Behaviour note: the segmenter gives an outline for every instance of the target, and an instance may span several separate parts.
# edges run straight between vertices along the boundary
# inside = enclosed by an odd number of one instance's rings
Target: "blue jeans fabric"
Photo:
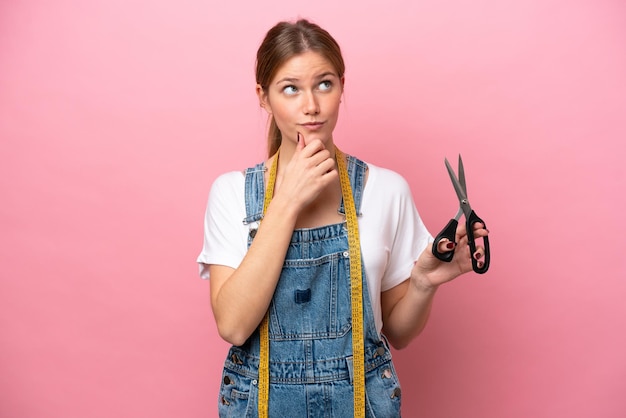
[[[297,230],[293,232],[279,281],[269,308],[270,366],[269,417],[345,418],[353,416],[352,349],[349,248],[345,223]],[[366,394],[366,417],[381,418],[399,417],[401,400],[399,383],[392,362],[388,345],[376,329],[364,272],[363,273],[363,298]],[[225,361],[218,403],[219,417],[257,417],[258,395],[259,333],[257,329],[243,346],[231,348]],[[258,222],[262,218],[264,195],[264,165],[260,164],[246,171],[246,223]],[[348,171],[356,207],[359,214],[367,165],[355,158],[348,156]],[[254,237],[251,233],[249,245]]]

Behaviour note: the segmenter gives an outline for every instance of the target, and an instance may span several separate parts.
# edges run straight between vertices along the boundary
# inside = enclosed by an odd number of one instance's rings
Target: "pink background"
[[[485,276],[469,275],[441,289],[429,326],[418,340],[395,356],[403,386],[405,417],[614,418],[626,416],[626,271],[623,218],[625,179],[623,142],[626,138],[626,3],[620,0],[434,1],[260,1],[238,2],[126,0],[0,2],[0,417],[214,417],[221,365],[227,346],[217,335],[209,307],[208,283],[198,279],[195,259],[202,245],[202,219],[210,183],[219,173],[248,166],[264,158],[266,121],[254,94],[254,54],[266,30],[278,20],[305,15],[328,29],[342,45],[347,63],[346,96],[335,140],[343,149],[373,163],[395,169],[407,178],[427,227],[435,234],[455,212],[456,200],[442,161],[463,153],[471,202],[491,229],[492,267]]]

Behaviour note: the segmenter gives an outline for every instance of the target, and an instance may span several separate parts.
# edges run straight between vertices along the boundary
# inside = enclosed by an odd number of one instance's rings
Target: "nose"
[[[307,115],[315,115],[320,112],[318,99],[313,92],[308,92],[304,97],[304,113]]]

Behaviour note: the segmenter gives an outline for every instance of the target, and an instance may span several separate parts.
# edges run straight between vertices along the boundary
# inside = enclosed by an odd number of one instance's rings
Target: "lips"
[[[301,124],[299,124],[303,127],[311,131],[318,130],[325,124],[322,122],[310,122]]]

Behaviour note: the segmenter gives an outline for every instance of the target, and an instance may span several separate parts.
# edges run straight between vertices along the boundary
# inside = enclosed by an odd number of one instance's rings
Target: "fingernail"
[[[446,248],[451,250],[452,249],[454,248],[455,244],[454,242],[450,242],[446,243]]]
[[[482,261],[478,261],[480,262],[477,262],[477,266],[478,268],[482,268],[484,264]]]
[[[481,258],[482,257],[482,253],[478,252],[477,251],[474,255],[475,259],[477,260]]]

